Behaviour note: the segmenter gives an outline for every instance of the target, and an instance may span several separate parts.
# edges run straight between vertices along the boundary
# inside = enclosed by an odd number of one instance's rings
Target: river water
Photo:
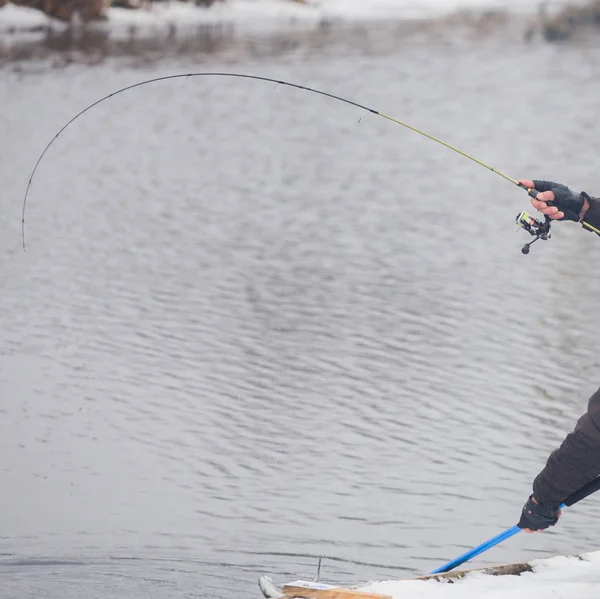
[[[90,66],[75,59],[56,69],[56,57],[5,64],[0,82],[2,255],[0,398],[0,597],[258,597],[256,578],[265,572],[281,582],[314,575],[318,556],[324,556],[322,577],[327,583],[422,575],[516,522],[534,476],[576,421],[598,383],[600,341],[593,333],[599,288],[594,261],[599,241],[572,223],[555,225],[551,241],[537,243],[527,258],[519,252],[527,234],[514,231],[514,216],[530,206],[526,195],[506,181],[445,148],[377,116],[321,96],[263,82],[210,77],[181,79],[135,88],[95,107],[70,126],[50,148],[33,179],[26,216],[27,251],[21,249],[21,205],[29,175],[42,149],[64,123],[97,98],[144,79],[192,71],[230,71],[279,78],[341,94],[427,130],[515,177],[554,178],[597,195],[600,187],[596,161],[599,139],[600,54],[592,34],[563,45],[524,41],[522,23],[501,22],[491,26],[364,27],[304,33],[286,44],[263,38],[155,59],[115,55]],[[557,527],[540,535],[519,535],[467,564],[472,567],[598,549],[600,505],[594,497],[566,512]]]

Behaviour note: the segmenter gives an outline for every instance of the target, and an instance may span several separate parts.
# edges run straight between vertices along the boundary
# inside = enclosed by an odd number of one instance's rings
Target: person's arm
[[[579,419],[573,431],[568,434],[560,446],[549,457],[544,468],[534,480],[532,493],[523,507],[518,526],[528,533],[545,529],[556,524],[561,514],[559,507],[568,496],[580,489],[600,475],[600,389],[589,399],[587,412]]]
[[[531,204],[543,214],[554,220],[569,220],[581,223],[584,229],[600,234],[600,198],[591,197],[585,191],[577,194],[565,185],[551,181],[537,180],[523,180],[518,181],[528,188],[534,188],[540,192],[537,197],[531,199]],[[552,201],[552,206],[547,204]]]
[[[544,468],[533,481],[533,496],[538,503],[553,506],[558,506],[571,494],[581,488],[600,474],[600,389],[589,399],[587,412],[579,419],[573,431],[568,434],[560,446],[550,455]]]

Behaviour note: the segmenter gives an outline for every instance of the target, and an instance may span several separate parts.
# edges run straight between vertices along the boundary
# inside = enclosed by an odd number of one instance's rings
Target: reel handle
[[[545,214],[544,222],[539,221],[525,212],[521,212],[517,217],[517,224],[534,236],[534,240],[526,244],[521,248],[521,252],[525,255],[529,253],[531,245],[540,239],[546,240],[550,239],[551,218]],[[536,199],[539,193],[535,187],[530,188],[518,181],[518,186],[526,190],[530,197]],[[546,202],[546,206],[554,206],[554,202]]]

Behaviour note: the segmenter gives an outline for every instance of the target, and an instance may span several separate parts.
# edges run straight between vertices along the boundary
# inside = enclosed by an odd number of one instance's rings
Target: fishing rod
[[[39,157],[30,175],[23,201],[22,214],[22,243],[25,250],[25,212],[30,188],[34,177],[40,163],[49,149],[59,136],[77,119],[99,104],[117,95],[136,88],[154,83],[182,78],[201,77],[225,77],[259,81],[273,83],[320,95],[361,109],[404,127],[446,147],[494,173],[513,184],[526,190],[531,197],[537,197],[538,191],[533,188],[529,188],[518,181],[452,145],[405,122],[349,99],[313,88],[277,79],[261,76],[237,73],[219,72],[193,72],[158,77],[143,81],[124,87],[105,96],[94,102],[82,110],[67,122],[49,142]],[[546,240],[550,238],[550,219],[546,216],[545,222],[539,221],[522,211],[516,218],[517,228],[522,228],[536,238],[521,249],[524,254],[528,253],[530,245],[539,239]]]

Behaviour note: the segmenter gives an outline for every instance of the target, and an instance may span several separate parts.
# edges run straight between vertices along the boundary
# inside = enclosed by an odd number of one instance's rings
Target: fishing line
[[[537,191],[525,187],[521,183],[452,145],[405,122],[349,99],[330,93],[313,88],[273,78],[247,74],[220,72],[194,72],[157,77],[124,87],[101,98],[83,109],[65,124],[51,140],[40,155],[31,173],[24,196],[22,211],[22,239],[23,249],[25,249],[25,214],[28,195],[34,177],[40,163],[49,149],[56,140],[74,121],[99,104],[117,95],[132,89],[153,83],[181,78],[198,77],[224,77],[246,79],[267,82],[285,86],[313,93],[348,104],[402,126],[431,140],[440,144],[491,171],[508,181],[527,190],[532,197],[537,197]]]

